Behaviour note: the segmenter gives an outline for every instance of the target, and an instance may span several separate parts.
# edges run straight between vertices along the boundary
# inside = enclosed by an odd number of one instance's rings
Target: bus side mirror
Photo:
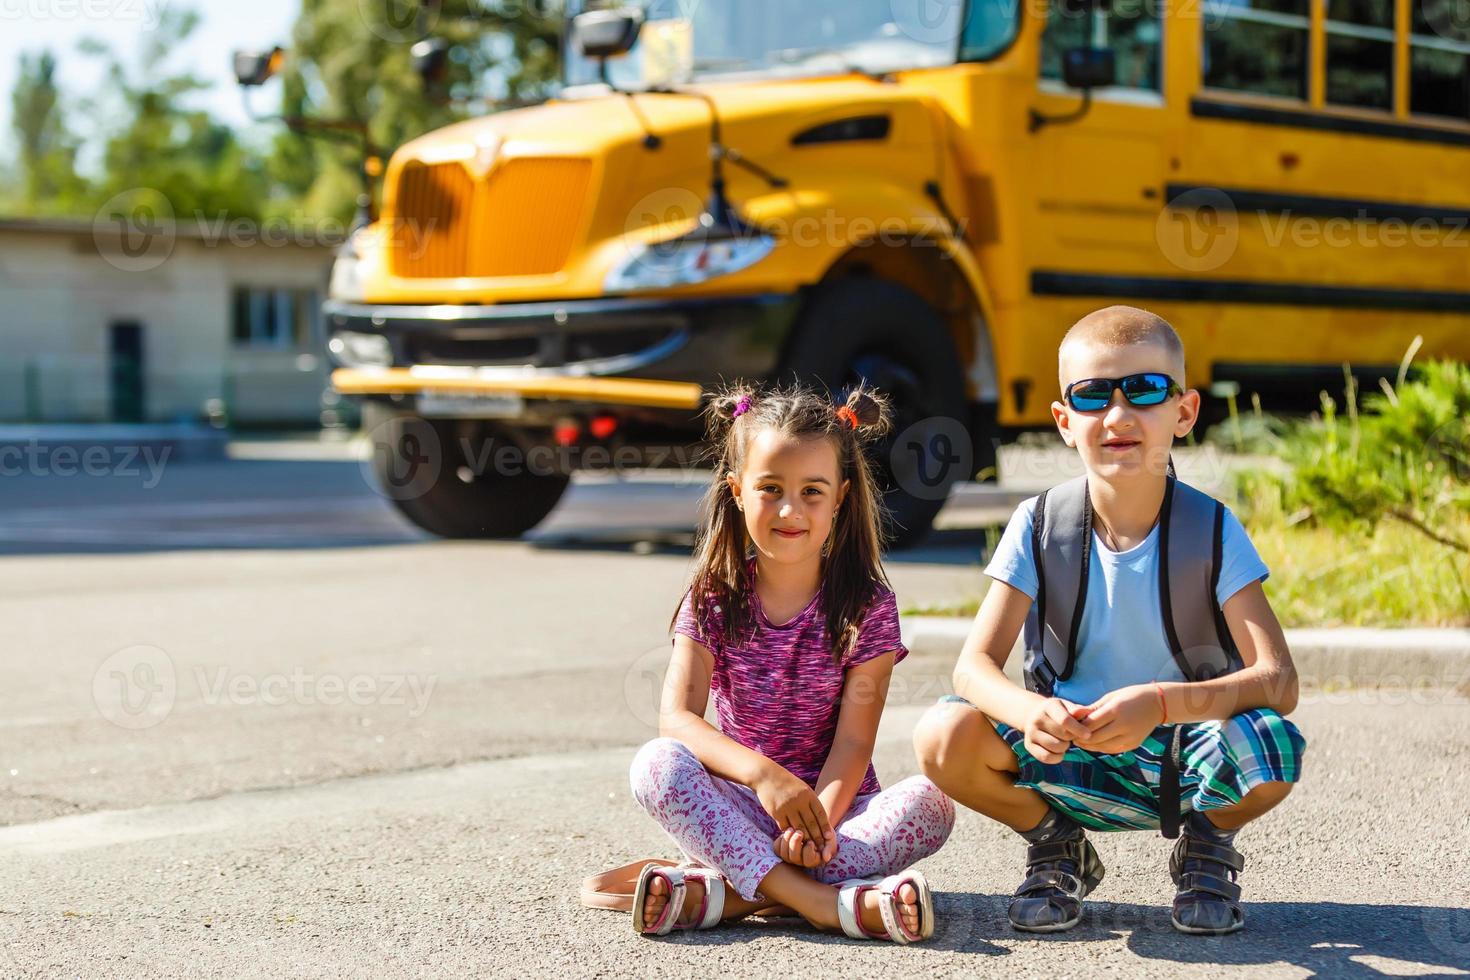
[[[623,10],[596,10],[577,15],[572,21],[572,39],[574,47],[589,59],[605,59],[626,54],[636,44],[643,23],[640,14]]]
[[[236,51],[233,56],[233,65],[237,83],[242,87],[248,88],[261,86],[278,72],[284,61],[284,52],[279,46],[267,51]]]
[[[1116,61],[1114,51],[1106,48],[1074,48],[1063,52],[1063,80],[1068,87],[1084,90],[1112,85],[1116,79]]]
[[[450,45],[445,39],[436,37],[423,40],[414,44],[410,50],[410,57],[413,70],[421,79],[426,89],[435,89],[448,78]]]

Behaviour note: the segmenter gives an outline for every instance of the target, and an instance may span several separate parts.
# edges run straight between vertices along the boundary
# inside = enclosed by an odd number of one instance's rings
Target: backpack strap
[[[1169,647],[1186,679],[1204,680],[1237,670],[1241,665],[1240,655],[1231,638],[1216,594],[1222,560],[1224,506],[1217,500],[1171,477],[1167,480],[1160,529],[1158,569],[1161,611]]]
[[[1080,477],[1041,494],[1032,521],[1032,543],[1038,582],[1037,598],[1027,618],[1025,633],[1027,688],[1049,696],[1057,680],[1069,677],[1075,665],[1076,636],[1084,608],[1091,556],[1092,516],[1085,477]]]

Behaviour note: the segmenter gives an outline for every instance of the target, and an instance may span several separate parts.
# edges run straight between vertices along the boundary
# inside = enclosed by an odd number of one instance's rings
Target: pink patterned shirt
[[[779,764],[814,787],[834,741],[846,669],[894,650],[896,663],[908,655],[902,640],[896,598],[892,591],[880,586],[863,617],[858,640],[839,666],[834,663],[827,639],[822,587],[803,611],[785,624],[775,625],[766,618],[754,589],[751,597],[755,623],[754,634],[732,647],[721,644],[722,614],[714,604],[704,625],[694,619],[692,591],[686,592],[674,629],[709,648],[715,660],[710,689],[722,733]],[[876,793],[881,788],[871,761],[858,794]]]

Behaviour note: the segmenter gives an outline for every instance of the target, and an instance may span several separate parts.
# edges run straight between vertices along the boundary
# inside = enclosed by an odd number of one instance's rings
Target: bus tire
[[[912,547],[926,535],[953,485],[973,477],[975,440],[968,430],[974,417],[966,394],[964,371],[951,336],[936,311],[916,293],[889,281],[857,278],[833,281],[814,290],[783,362],[782,376],[820,385],[839,399],[862,378],[893,400],[894,431],[873,448],[872,456],[884,501],[891,518],[890,537],[893,548]]]
[[[408,414],[383,411],[371,414],[372,467],[377,489],[417,526],[437,536],[456,539],[515,539],[539,524],[557,505],[570,483],[570,474],[535,472],[525,465],[494,472],[493,453],[485,451],[489,439],[496,445],[514,445],[515,441],[497,437],[496,431],[478,424],[439,419],[427,420]]]

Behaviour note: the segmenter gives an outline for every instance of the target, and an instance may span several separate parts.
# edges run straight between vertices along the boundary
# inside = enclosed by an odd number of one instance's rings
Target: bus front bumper
[[[337,372],[332,376],[335,387],[344,394],[367,396],[410,396],[425,392],[474,396],[513,395],[534,400],[573,401],[667,409],[697,409],[702,390],[734,377],[757,379],[773,377],[799,311],[797,294],[768,294],[716,299],[618,298],[523,304],[418,306],[329,302],[322,308]],[[371,364],[353,355],[366,349],[375,353]]]

